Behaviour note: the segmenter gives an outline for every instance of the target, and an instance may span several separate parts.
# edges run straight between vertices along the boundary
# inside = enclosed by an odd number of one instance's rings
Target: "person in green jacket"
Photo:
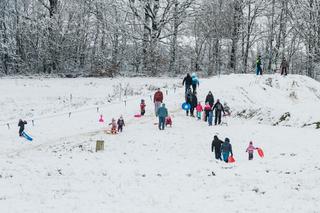
[[[260,54],[257,58],[256,65],[257,66],[256,69],[256,75],[262,75],[262,66],[261,57]]]
[[[167,107],[166,109],[164,102],[161,107],[158,110],[158,114],[157,112],[159,119],[159,130],[164,130],[165,126],[165,119],[168,115],[168,112]]]

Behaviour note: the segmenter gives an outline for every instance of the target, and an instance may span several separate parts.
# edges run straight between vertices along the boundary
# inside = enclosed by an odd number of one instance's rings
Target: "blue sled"
[[[188,103],[183,103],[182,105],[182,109],[186,111],[190,110],[191,109],[191,105]]]
[[[24,132],[22,132],[22,136],[28,140],[31,141],[34,139],[28,135]]]

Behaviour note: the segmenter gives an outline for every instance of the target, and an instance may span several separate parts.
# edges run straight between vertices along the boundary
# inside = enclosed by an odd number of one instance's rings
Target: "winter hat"
[[[194,73],[192,73],[192,77],[196,77],[196,74]]]
[[[230,139],[229,138],[225,138],[225,142],[229,143],[230,141]]]
[[[165,103],[164,104],[163,102],[162,107],[165,107]]]
[[[251,140],[249,144],[252,145],[253,143]]]

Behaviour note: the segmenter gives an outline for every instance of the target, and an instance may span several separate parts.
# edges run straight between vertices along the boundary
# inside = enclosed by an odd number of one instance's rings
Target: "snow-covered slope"
[[[203,100],[210,89],[216,97],[227,102],[233,110],[232,116],[224,118],[222,126],[209,127],[206,123],[185,116],[184,112],[180,110],[184,89],[175,87],[181,84],[181,79],[46,79],[42,80],[26,79],[0,79],[0,125],[0,206],[1,212],[180,212],[315,212],[319,211],[320,162],[318,155],[320,136],[315,124],[306,128],[300,128],[305,124],[320,122],[319,104],[320,90],[319,83],[302,76],[277,76],[230,75],[201,80],[198,99]],[[157,86],[164,87],[165,101],[173,118],[174,126],[163,131],[158,131],[150,95]],[[221,138],[230,137],[237,163],[231,164],[215,161],[210,149],[212,137],[216,134]],[[127,122],[124,132],[115,136],[104,134],[107,125],[98,123],[100,113],[104,115],[106,122],[122,114]],[[29,121],[26,130],[36,139],[31,143],[17,137],[17,120],[21,117]],[[248,162],[245,150],[251,139],[255,145],[264,148],[265,158],[261,159],[255,154],[254,161]],[[139,102],[142,97],[147,100],[147,113],[145,117],[138,119],[132,116],[139,111]],[[105,151],[95,153],[95,140],[105,140]],[[127,88],[127,95],[118,93],[120,88]],[[279,122],[285,113],[290,114],[284,121]],[[34,127],[30,121],[34,120]]]

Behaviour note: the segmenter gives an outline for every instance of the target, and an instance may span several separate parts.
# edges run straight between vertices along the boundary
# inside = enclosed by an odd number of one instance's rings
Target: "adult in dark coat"
[[[224,115],[225,113],[224,108],[222,104],[220,102],[218,98],[217,101],[215,105],[213,106],[212,110],[215,110],[215,125],[220,124],[221,124],[221,121],[222,111]]]
[[[281,65],[281,75],[287,75],[289,65],[286,59],[287,58],[283,58]]]
[[[192,98],[193,94],[192,93],[191,88],[189,88],[186,94],[186,95],[185,99],[187,104],[190,104],[191,107],[190,110],[187,110],[186,113],[187,117],[189,115],[189,111],[190,111],[190,116],[191,114],[192,102]]]
[[[209,103],[209,104],[212,108],[214,104],[214,99],[213,95],[211,91],[210,90],[207,96],[206,95],[205,103]]]
[[[22,132],[24,131],[25,126],[27,123],[27,122],[22,120],[21,118],[18,123],[19,128],[20,126],[19,131],[19,136],[22,136]]]
[[[192,93],[191,100],[191,105],[190,114],[193,118],[194,116],[194,110],[196,107],[198,103],[198,100],[196,95],[198,94],[196,93]]]
[[[212,142],[211,149],[212,153],[214,149],[215,151],[215,158],[218,160],[222,160],[221,155],[221,146],[223,143],[224,142],[220,140],[216,134],[214,137],[214,140]]]
[[[191,87],[192,83],[192,78],[188,72],[185,78],[184,77],[182,84],[185,85],[185,95]]]

